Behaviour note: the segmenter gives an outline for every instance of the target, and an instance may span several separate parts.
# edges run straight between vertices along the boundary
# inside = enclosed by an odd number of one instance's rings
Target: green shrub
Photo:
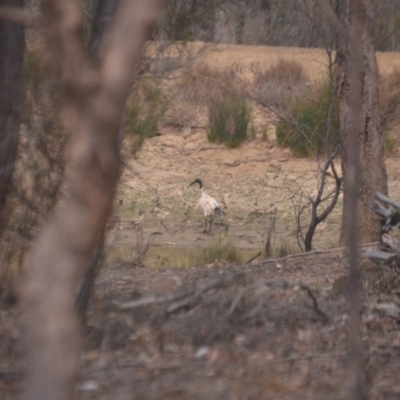
[[[281,147],[287,147],[291,149],[293,155],[297,157],[306,157],[320,152],[325,150],[325,138],[329,146],[333,146],[340,140],[339,131],[339,113],[338,100],[335,98],[330,85],[326,84],[318,90],[313,98],[298,100],[293,103],[290,108],[290,115],[287,119],[279,121],[276,127],[277,144]],[[328,125],[329,113],[330,111],[330,125],[329,129],[330,133],[327,138],[327,131]]]
[[[209,126],[207,136],[209,141],[215,143],[224,143],[227,148],[236,148],[247,138],[247,130],[251,117],[250,108],[245,97],[234,91],[223,96],[219,97],[210,101],[208,108],[209,116]]]
[[[136,88],[126,109],[125,115],[126,123],[125,129],[129,140],[130,138],[133,155],[140,149],[145,139],[156,136],[158,132],[158,126],[163,117],[167,107],[166,99],[161,89],[152,81],[146,79],[139,82]]]

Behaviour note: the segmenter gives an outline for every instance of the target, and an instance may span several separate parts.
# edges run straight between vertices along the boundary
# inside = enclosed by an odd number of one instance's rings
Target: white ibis
[[[205,226],[204,233],[211,232],[211,228],[213,220],[214,215],[222,216],[226,214],[221,207],[215,199],[204,192],[202,179],[198,178],[187,187],[189,187],[194,184],[199,184],[201,195],[197,203],[197,208],[201,208],[203,210],[205,218]],[[210,217],[210,224],[208,232],[207,230],[207,218]]]

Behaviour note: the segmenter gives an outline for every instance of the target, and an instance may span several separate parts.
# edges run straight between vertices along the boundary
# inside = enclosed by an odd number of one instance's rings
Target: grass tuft
[[[130,143],[133,155],[140,149],[145,139],[156,136],[158,132],[158,126],[162,119],[167,108],[167,103],[166,98],[163,92],[156,82],[148,79],[144,79],[139,81],[129,102],[125,112],[126,125],[125,130]]]
[[[209,113],[209,126],[207,136],[208,140],[213,143],[223,143],[228,148],[237,148],[247,137],[247,131],[251,116],[250,108],[245,97],[240,96],[238,92],[232,91],[231,93],[210,102],[208,111]]]
[[[211,67],[204,63],[200,63],[193,68],[184,72],[177,84],[177,96],[182,100],[206,109],[208,113],[208,129],[207,136],[210,142],[217,143],[223,143],[229,148],[234,148],[239,146],[247,137],[247,132],[251,119],[250,106],[246,97],[246,90],[247,82],[238,66],[234,65],[223,70]]]
[[[195,261],[197,265],[202,265],[210,263],[217,261],[225,261],[230,263],[241,262],[243,259],[242,255],[238,247],[230,240],[226,241],[219,239],[209,246],[204,248],[200,249],[198,254],[194,256],[193,260]]]
[[[299,253],[299,249],[297,245],[293,241],[285,240],[287,239],[283,239],[278,242],[274,241],[273,240],[272,246],[266,247],[264,257],[265,258],[269,259],[270,258],[280,258],[288,256],[288,255],[297,254]]]

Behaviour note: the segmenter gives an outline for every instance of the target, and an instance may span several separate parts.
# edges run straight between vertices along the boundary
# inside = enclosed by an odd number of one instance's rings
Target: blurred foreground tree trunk
[[[101,59],[102,53],[106,46],[107,32],[110,26],[119,0],[95,0],[93,3],[93,18],[89,40],[88,47],[91,54],[97,60]],[[86,323],[86,316],[89,303],[93,293],[95,281],[99,271],[104,261],[104,252],[105,230],[95,246],[94,252],[86,269],[86,271],[79,284],[77,298],[77,305],[78,311],[83,322]],[[122,143],[122,137],[123,131],[120,125],[118,144]],[[118,148],[118,152],[121,150]]]
[[[361,39],[358,44],[361,54],[361,64],[359,80],[361,78],[361,123],[362,129],[356,133],[358,138],[360,168],[358,177],[357,202],[359,217],[358,229],[360,242],[365,243],[378,240],[378,231],[377,221],[371,206],[376,191],[387,194],[387,175],[384,160],[383,135],[378,103],[377,65],[373,40],[374,35],[373,28],[374,17],[373,12],[374,8],[370,0],[363,0],[362,5],[361,26]],[[342,141],[342,164],[344,176],[348,173],[349,151],[349,142],[353,127],[350,123],[351,119],[350,114],[352,107],[352,91],[356,87],[349,78],[352,65],[353,53],[348,35],[339,35],[337,49],[338,75],[338,86],[340,125]],[[350,8],[352,4],[351,0],[337,1],[337,15],[344,29],[349,32],[353,22]],[[341,237],[343,241],[349,229],[349,189],[345,179],[344,186],[342,228]]]
[[[75,380],[79,365],[81,341],[79,320],[76,305],[76,289],[79,281],[85,276],[87,267],[104,230],[112,209],[112,204],[120,169],[118,149],[119,128],[125,101],[129,92],[133,68],[140,58],[143,45],[157,17],[160,0],[120,0],[107,40],[100,57],[96,58],[84,47],[82,36],[81,3],[77,0],[43,0],[44,23],[49,49],[53,62],[60,74],[63,102],[62,116],[64,128],[69,133],[69,141],[67,157],[67,176],[64,188],[64,195],[42,230],[32,244],[32,249],[25,264],[26,272],[21,292],[26,323],[24,335],[27,352],[27,380],[24,396],[25,400],[65,400],[73,398]]]
[[[25,45],[24,28],[23,24],[13,20],[4,18],[0,18],[0,236],[4,224],[2,220],[4,208],[8,190],[12,179],[17,152],[24,93],[24,71],[23,66]],[[11,6],[22,8],[24,4],[24,0],[0,0],[0,7]]]

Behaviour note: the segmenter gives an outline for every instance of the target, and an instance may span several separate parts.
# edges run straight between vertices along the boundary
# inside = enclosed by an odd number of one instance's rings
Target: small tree
[[[306,193],[299,183],[294,191],[292,185],[286,187],[293,194],[292,202],[297,225],[297,240],[301,251],[311,251],[313,247],[313,240],[315,232],[319,224],[326,220],[337,204],[342,187],[343,180],[336,168],[334,160],[340,151],[338,124],[338,108],[337,99],[333,89],[335,80],[332,42],[326,49],[328,57],[328,67],[329,81],[316,90],[316,94],[310,95],[311,100],[305,99],[286,100],[287,104],[283,108],[281,102],[279,102],[282,114],[265,103],[262,104],[275,114],[278,118],[276,130],[278,145],[291,148],[293,154],[302,157],[312,155],[317,157],[317,169],[315,173],[316,181],[316,196]],[[279,62],[280,68],[271,68],[275,75],[268,74],[270,79],[277,74],[280,78],[280,83],[283,87],[288,76],[291,80],[290,74],[284,74],[283,67],[291,64]],[[305,233],[302,227],[304,218],[310,219]],[[327,179],[328,174],[335,180],[333,186],[328,184]],[[260,96],[253,96],[254,100],[260,102]],[[301,77],[300,70],[296,68],[296,75]],[[301,83],[303,79],[299,79]]]

